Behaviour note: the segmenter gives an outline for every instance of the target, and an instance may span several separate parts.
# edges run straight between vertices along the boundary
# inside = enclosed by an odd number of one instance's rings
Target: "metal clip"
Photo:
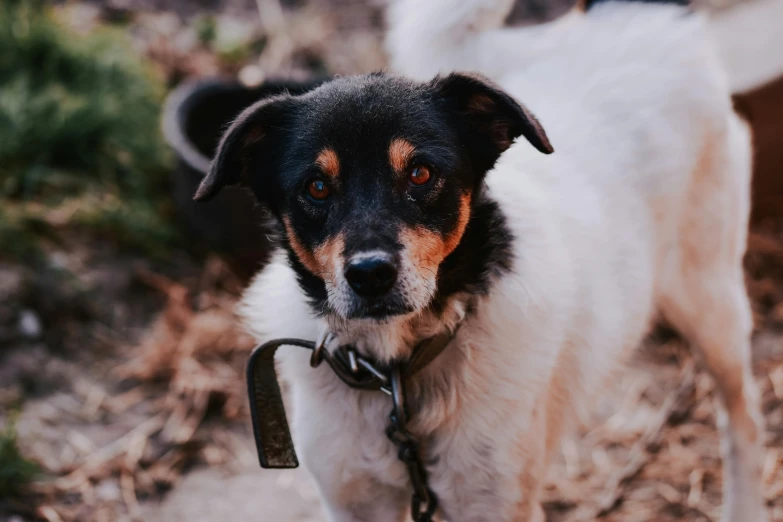
[[[353,373],[358,373],[359,369],[357,361],[357,356],[355,351],[352,347],[347,350],[350,368]]]
[[[333,342],[336,336],[327,329],[324,329],[320,335],[316,343],[310,358],[310,365],[313,369],[320,365],[324,358],[323,351],[325,347]]]
[[[399,365],[393,365],[391,372],[391,394],[393,401],[393,417],[398,429],[404,429],[408,421],[407,417],[406,404],[403,387],[401,373]]]
[[[388,376],[376,368],[364,358],[358,356],[357,362],[365,369],[369,372],[377,379],[382,383],[382,386],[386,386],[389,384],[389,380]]]

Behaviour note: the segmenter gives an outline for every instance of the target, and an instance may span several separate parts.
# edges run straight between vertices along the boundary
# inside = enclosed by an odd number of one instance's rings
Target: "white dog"
[[[461,325],[444,352],[412,379],[410,396],[414,412],[409,429],[422,441],[424,462],[443,517],[452,522],[544,520],[539,499],[545,473],[570,417],[586,408],[627,353],[637,347],[659,312],[699,348],[717,383],[726,410],[721,419],[725,467],[724,521],[759,522],[766,520],[760,473],[763,431],[758,394],[751,374],[749,338],[752,325],[741,262],[746,245],[751,157],[749,130],[733,111],[724,74],[707,39],[703,19],[682,5],[623,2],[604,2],[540,27],[502,29],[512,0],[402,0],[391,5],[388,47],[395,70],[420,79],[455,70],[482,72],[536,114],[556,152],[544,157],[523,141],[509,147],[487,175],[483,189],[502,214],[510,244],[509,266],[492,274],[487,289],[457,292],[434,311],[425,303],[436,294],[449,246],[413,292],[421,302],[414,309],[377,319],[314,310],[303,288],[302,266],[324,277],[331,298],[345,298],[342,271],[347,254],[331,243],[311,255],[283,216],[289,256],[279,255],[246,290],[242,310],[248,329],[261,341],[289,336],[315,340],[326,328],[370,358],[386,361],[407,357],[416,340]],[[409,476],[383,432],[388,420],[390,401],[384,394],[347,388],[325,365],[311,370],[306,353],[293,350],[278,355],[280,371],[291,385],[294,440],[300,455],[315,479],[331,522],[400,522],[410,494]],[[316,163],[333,175],[350,160],[339,151],[320,154]],[[326,184],[308,184],[312,199],[327,198]],[[401,271],[420,269],[414,256],[401,264]],[[413,169],[410,180],[418,185],[422,171]],[[477,219],[468,209],[467,227]]]

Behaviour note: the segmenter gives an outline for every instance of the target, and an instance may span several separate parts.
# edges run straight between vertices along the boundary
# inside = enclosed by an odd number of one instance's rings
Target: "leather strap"
[[[403,374],[403,378],[408,378],[414,375],[428,365],[439,355],[443,352],[448,345],[454,338],[461,324],[452,331],[447,331],[421,341],[414,350],[410,358],[404,367]]]
[[[279,347],[285,345],[297,346],[313,350],[316,343],[297,339],[278,339],[261,345],[253,351],[248,362],[246,375],[254,436],[261,467],[269,469],[286,468],[297,468],[299,464],[292,440],[274,364],[274,355]]]

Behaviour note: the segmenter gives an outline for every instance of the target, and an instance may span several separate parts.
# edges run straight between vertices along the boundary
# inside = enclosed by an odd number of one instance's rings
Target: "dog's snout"
[[[359,295],[363,297],[376,297],[387,293],[394,285],[397,279],[398,269],[394,260],[385,256],[375,256],[356,259],[350,262],[345,269],[345,276],[351,288]]]

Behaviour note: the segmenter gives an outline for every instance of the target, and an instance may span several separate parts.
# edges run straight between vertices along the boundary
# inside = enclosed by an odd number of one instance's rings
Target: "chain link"
[[[438,506],[437,497],[428,484],[428,474],[422,461],[419,440],[406,428],[408,415],[403,383],[399,365],[393,365],[390,376],[393,405],[390,415],[390,424],[386,430],[386,434],[390,441],[398,448],[398,459],[406,465],[413,491],[411,501],[411,515],[414,522],[431,522]]]
[[[325,360],[335,373],[349,386],[367,389],[379,389],[391,395],[393,406],[390,416],[390,424],[386,430],[387,438],[397,447],[398,459],[406,466],[413,491],[411,499],[411,515],[414,522],[431,522],[438,507],[438,498],[429,486],[427,471],[421,459],[420,445],[418,440],[407,428],[408,416],[401,364],[393,364],[389,368],[379,369],[352,349],[337,348],[332,356],[325,347],[334,339],[324,336],[317,342],[311,358],[311,366],[316,367]]]

